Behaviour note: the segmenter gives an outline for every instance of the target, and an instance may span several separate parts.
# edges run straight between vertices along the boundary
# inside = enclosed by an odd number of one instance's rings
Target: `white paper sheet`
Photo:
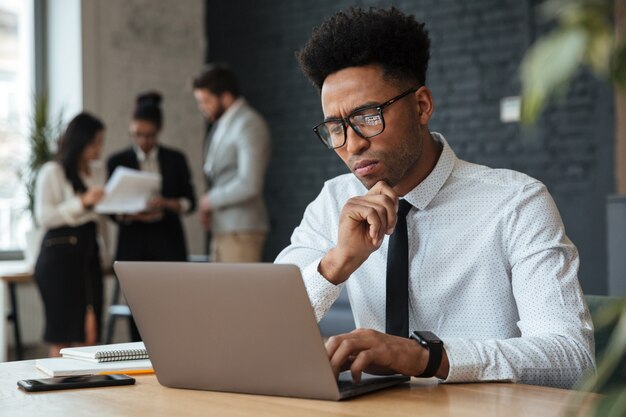
[[[108,181],[105,187],[105,196],[94,208],[97,213],[110,214],[127,214],[136,213],[146,210],[149,199],[159,193],[161,184],[161,174],[145,172],[124,167],[118,167]]]

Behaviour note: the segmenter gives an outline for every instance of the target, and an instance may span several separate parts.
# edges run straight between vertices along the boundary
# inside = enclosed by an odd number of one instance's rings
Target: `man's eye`
[[[382,122],[381,116],[378,114],[372,114],[368,115],[362,115],[354,116],[353,121],[353,123],[358,125],[365,126],[377,126],[381,124]]]
[[[343,133],[343,126],[340,124],[334,124],[336,125],[332,125],[329,129],[329,132],[333,135],[339,135]]]

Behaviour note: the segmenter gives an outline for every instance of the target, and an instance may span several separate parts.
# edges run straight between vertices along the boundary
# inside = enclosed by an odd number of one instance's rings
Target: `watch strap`
[[[421,345],[429,351],[429,356],[427,365],[424,371],[417,377],[427,378],[435,376],[441,364],[443,356],[443,342],[431,332],[425,332],[413,331],[410,337],[415,340]]]

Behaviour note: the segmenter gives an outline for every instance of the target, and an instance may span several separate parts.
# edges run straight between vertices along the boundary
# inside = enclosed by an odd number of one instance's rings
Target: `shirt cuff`
[[[319,273],[318,268],[321,258],[320,258],[310,264],[302,270],[302,274],[305,279],[305,284],[309,298],[314,309],[317,321],[319,322],[330,308],[339,295],[342,289],[345,284],[334,285]]]
[[[449,363],[449,370],[448,377],[442,381],[447,383],[474,382],[480,380],[481,369],[480,365],[481,363],[480,358],[470,340],[458,338],[452,338],[448,339],[443,339],[444,347]]]

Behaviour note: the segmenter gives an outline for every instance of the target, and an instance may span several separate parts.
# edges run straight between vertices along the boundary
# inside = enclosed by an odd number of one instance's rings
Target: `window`
[[[0,0],[0,251],[9,251],[24,248],[26,243],[26,232],[31,226],[30,214],[26,211],[27,203],[26,192],[20,177],[20,173],[27,162],[29,148],[27,138],[33,95],[33,40],[34,26],[32,2],[23,0]]]

